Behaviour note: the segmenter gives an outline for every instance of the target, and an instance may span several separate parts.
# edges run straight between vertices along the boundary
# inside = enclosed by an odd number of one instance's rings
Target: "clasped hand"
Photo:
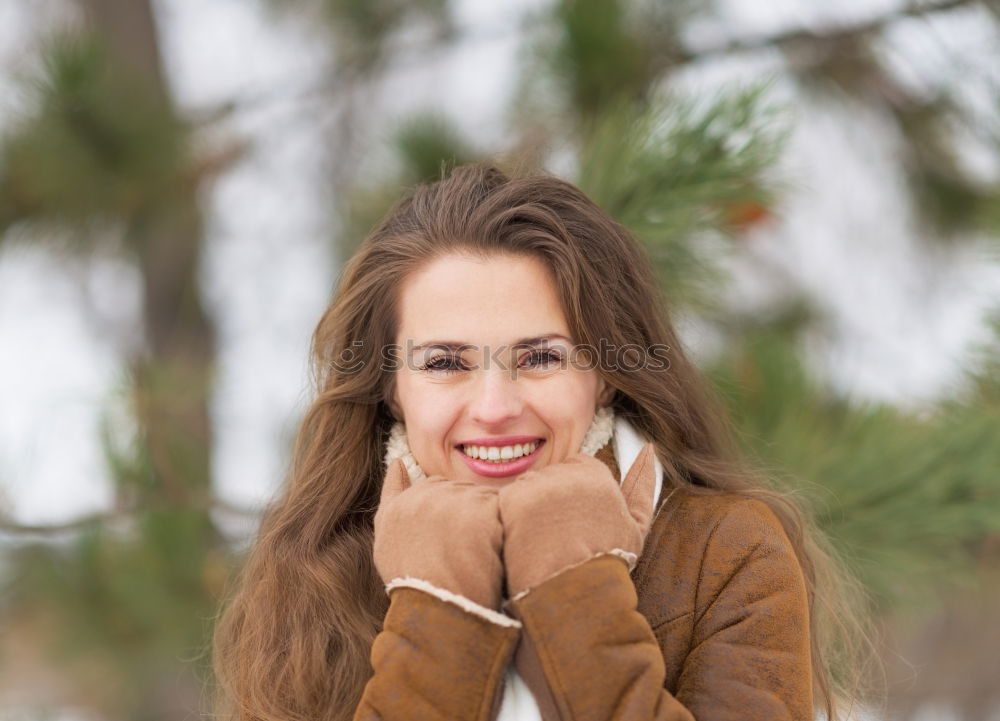
[[[418,578],[491,609],[499,609],[504,592],[509,599],[596,555],[616,551],[639,556],[651,518],[655,483],[654,445],[646,443],[619,487],[607,465],[593,457],[581,453],[541,469],[527,471],[501,489],[465,481],[454,481],[438,475],[412,485],[401,460],[392,462],[384,479],[380,505],[374,520],[374,558],[379,574],[386,583],[398,578]]]

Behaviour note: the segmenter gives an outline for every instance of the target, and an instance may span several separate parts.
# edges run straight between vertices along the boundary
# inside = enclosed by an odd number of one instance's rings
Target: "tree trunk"
[[[198,283],[203,230],[195,183],[189,184],[155,207],[144,208],[129,221],[129,244],[136,249],[143,282],[145,352],[128,361],[134,375],[137,420],[143,433],[154,482],[145,484],[137,500],[155,510],[200,508],[205,514],[206,529],[209,525],[206,509],[211,488],[210,458],[212,437],[208,406],[215,349],[214,326],[205,313]],[[165,79],[151,0],[80,0],[91,28],[103,41],[122,70],[139,76],[166,112],[174,113],[170,90]]]

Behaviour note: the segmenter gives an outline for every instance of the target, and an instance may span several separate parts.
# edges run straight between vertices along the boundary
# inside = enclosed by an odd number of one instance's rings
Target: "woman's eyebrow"
[[[445,349],[454,352],[471,349],[476,347],[474,344],[457,341],[427,341],[412,347],[410,351],[417,351],[429,348],[434,348]],[[561,339],[572,342],[568,337],[558,333],[545,334],[545,335],[529,337],[521,339],[511,344],[511,347],[534,347],[555,339]]]

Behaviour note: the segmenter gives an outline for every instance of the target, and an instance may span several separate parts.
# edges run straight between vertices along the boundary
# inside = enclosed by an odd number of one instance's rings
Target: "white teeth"
[[[462,447],[463,452],[467,455],[472,458],[496,462],[507,461],[527,455],[533,452],[537,447],[537,442],[521,444],[515,444],[508,446],[499,447],[495,446],[481,446],[467,445]]]

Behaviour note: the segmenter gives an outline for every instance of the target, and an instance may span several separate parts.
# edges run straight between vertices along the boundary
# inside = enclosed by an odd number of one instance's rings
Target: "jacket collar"
[[[641,437],[632,424],[623,417],[616,415],[614,423],[614,431],[611,443],[616,461],[621,470],[620,475],[615,475],[619,482],[626,475],[647,441]],[[654,490],[653,508],[656,508],[662,490],[663,468],[659,459],[654,453],[654,463],[656,482]]]

